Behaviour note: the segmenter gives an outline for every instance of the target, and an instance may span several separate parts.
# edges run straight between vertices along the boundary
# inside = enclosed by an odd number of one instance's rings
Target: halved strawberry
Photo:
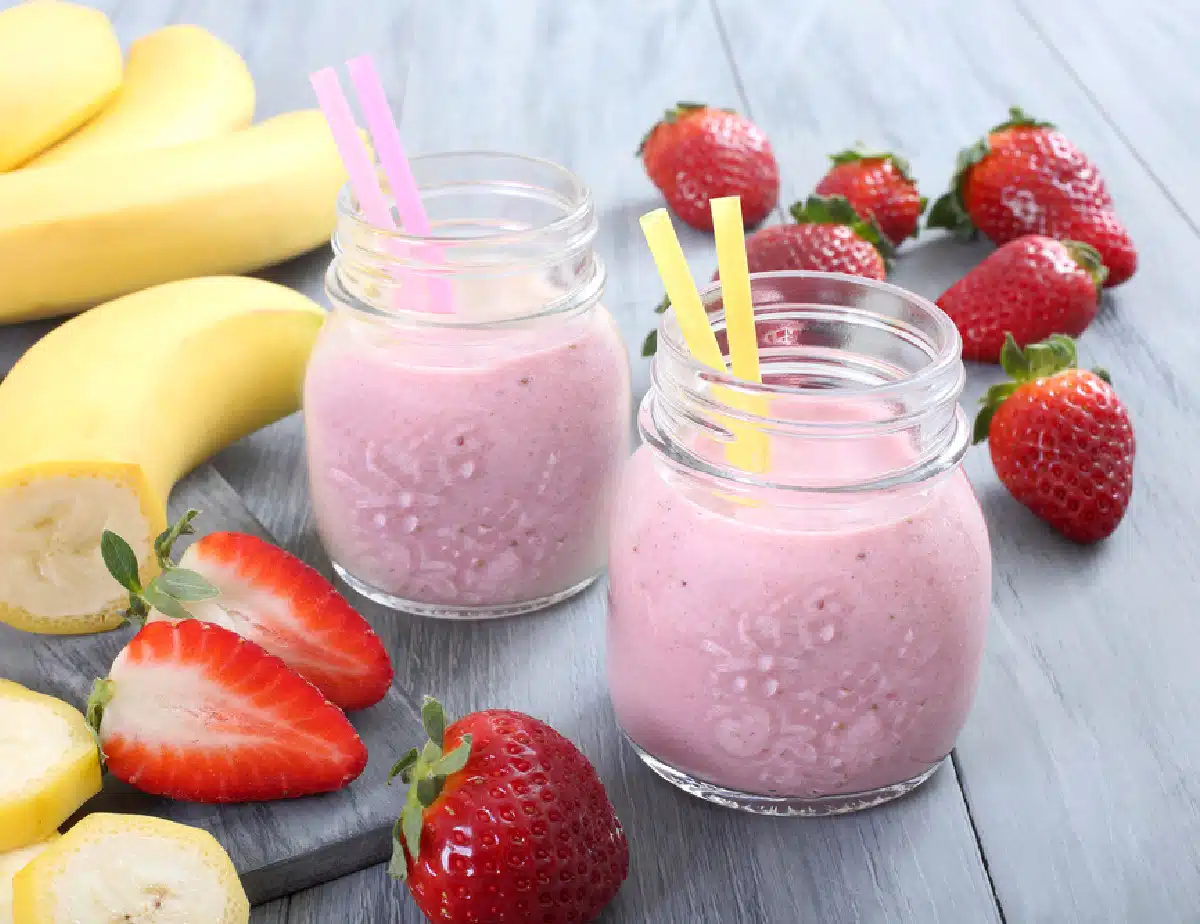
[[[388,652],[372,628],[321,574],[284,550],[252,535],[229,532],[214,533],[200,539],[185,552],[178,567],[171,559],[172,547],[180,536],[194,533],[192,522],[199,512],[191,510],[154,541],[160,574],[143,587],[138,576],[136,559],[120,537],[106,531],[101,545],[104,559],[115,579],[131,592],[128,616],[149,622],[192,617],[227,628],[254,642],[318,687],[330,701],[346,710],[362,709],[382,700],[395,674]]]
[[[344,714],[307,681],[259,646],[220,626],[192,619],[175,622],[153,622],[143,627],[115,659],[107,679],[96,680],[88,705],[88,721],[96,731],[108,769],[116,777],[150,794],[210,804],[290,798],[340,789],[359,776],[367,763],[367,750]]]
[[[200,537],[182,556],[179,566],[202,575],[220,591],[217,597],[187,605],[194,617],[225,626],[252,640],[318,687],[330,701],[346,710],[361,709],[379,702],[389,689],[394,673],[392,662],[381,640],[370,626],[319,572],[280,548],[249,534],[221,532]]]

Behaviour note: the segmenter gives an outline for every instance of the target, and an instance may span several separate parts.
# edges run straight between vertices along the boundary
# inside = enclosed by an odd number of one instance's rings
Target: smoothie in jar
[[[476,236],[439,245],[455,309],[452,316],[405,310],[403,279],[381,309],[366,309],[331,270],[330,292],[335,307],[309,361],[304,400],[311,493],[320,535],[341,575],[358,590],[400,609],[437,616],[494,616],[541,608],[591,583],[606,565],[608,519],[619,469],[628,456],[630,387],[627,353],[613,318],[599,301],[604,269],[586,246],[595,228],[588,198],[586,225],[561,242],[513,224],[511,202],[503,228],[491,222]]]
[[[788,300],[756,309],[760,336],[786,322],[797,335],[762,349],[770,452],[770,467],[761,475],[732,471],[722,449],[719,419],[709,411],[669,318],[663,325],[653,387],[640,416],[645,441],[626,470],[612,527],[608,667],[611,695],[620,724],[648,764],[676,785],[724,804],[780,814],[823,814],[865,807],[902,794],[926,779],[949,753],[969,711],[978,678],[990,601],[990,550],[982,512],[959,463],[967,438],[967,423],[955,404],[963,381],[955,334],[933,306],[886,285],[860,293],[866,282],[783,274],[754,281],[755,302],[784,291]]]

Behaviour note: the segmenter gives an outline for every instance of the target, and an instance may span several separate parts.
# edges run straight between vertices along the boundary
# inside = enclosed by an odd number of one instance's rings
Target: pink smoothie
[[[307,375],[305,405],[312,500],[320,533],[332,558],[354,576],[393,596],[419,603],[452,607],[500,606],[533,601],[579,585],[604,569],[607,522],[617,473],[628,452],[630,388],[627,354],[611,314],[599,304],[573,316],[543,318],[509,327],[449,330],[405,329],[338,311],[331,317],[312,355]],[[459,315],[477,321],[518,315],[560,294],[539,281],[503,278],[473,285],[456,284]]]
[[[622,727],[644,751],[694,778],[752,794],[805,797],[862,792],[910,780],[948,754],[971,706],[982,654],[990,597],[990,554],[986,528],[971,486],[958,467],[929,482],[852,498],[780,492],[754,507],[723,499],[715,482],[669,466],[656,450],[643,445],[627,466],[612,527],[608,661],[612,700]],[[912,454],[902,436],[882,440],[773,444],[772,473],[837,483],[876,469],[901,467]]]

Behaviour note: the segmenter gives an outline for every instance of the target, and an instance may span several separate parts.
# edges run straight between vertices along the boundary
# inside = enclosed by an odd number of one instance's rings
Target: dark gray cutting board
[[[285,801],[218,806],[176,802],[146,795],[106,776],[103,791],[86,805],[80,815],[93,811],[112,811],[155,815],[209,830],[230,853],[252,903],[257,904],[385,861],[390,853],[390,830],[404,796],[403,788],[386,786],[386,774],[398,755],[423,739],[419,717],[409,700],[394,688],[379,705],[349,716],[369,749],[369,763],[361,777],[339,793]],[[93,679],[106,674],[111,661],[132,634],[131,628],[92,636],[55,637],[31,635],[0,625],[0,676],[83,707]],[[201,531],[238,530],[269,538],[214,469],[205,465],[181,484],[173,494],[171,507],[174,515],[190,506],[202,509]]]

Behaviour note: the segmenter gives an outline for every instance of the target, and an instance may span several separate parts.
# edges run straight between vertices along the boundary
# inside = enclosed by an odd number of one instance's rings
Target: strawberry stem
[[[830,155],[831,162],[835,165],[865,161],[883,160],[890,161],[900,175],[908,182],[913,182],[910,164],[906,158],[888,151],[869,151],[860,144],[856,144],[855,148],[849,148]]]

